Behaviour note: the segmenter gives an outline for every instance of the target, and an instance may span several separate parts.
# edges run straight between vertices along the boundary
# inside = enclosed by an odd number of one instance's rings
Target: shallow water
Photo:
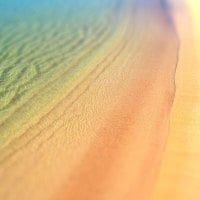
[[[74,76],[84,70],[85,66],[94,56],[99,49],[109,41],[118,26],[122,14],[123,4],[121,0],[104,1],[100,0],[94,1],[85,0],[75,1],[70,0],[66,1],[62,0],[26,1],[28,0],[6,1],[0,0],[0,7],[0,83],[0,123],[3,124],[0,129],[1,132],[12,132],[6,129],[4,125],[10,117],[14,118],[19,109],[26,104],[30,112],[34,108],[34,112],[47,104],[52,95],[55,98],[60,87],[67,87],[69,79],[73,79]],[[40,95],[43,100],[35,100],[36,105],[27,103],[37,95]],[[35,113],[31,113],[26,117],[32,117]],[[57,85],[51,90],[48,88]]]

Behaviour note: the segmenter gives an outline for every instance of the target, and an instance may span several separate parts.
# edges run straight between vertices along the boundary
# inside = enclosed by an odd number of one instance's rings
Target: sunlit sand
[[[60,0],[28,1],[24,0],[8,1],[0,0],[0,159],[0,199],[5,200],[139,200],[195,200],[200,198],[200,177],[199,173],[200,163],[200,144],[199,140],[200,126],[200,110],[199,43],[200,30],[199,26],[198,1],[193,3],[189,1],[135,0],[88,0],[68,1]]]

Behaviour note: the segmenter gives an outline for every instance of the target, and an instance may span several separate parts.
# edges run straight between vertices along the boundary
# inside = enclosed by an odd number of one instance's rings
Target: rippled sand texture
[[[73,1],[42,1],[32,1],[20,0],[18,1],[1,1],[1,40],[1,93],[0,110],[1,136],[0,145],[4,146],[10,142],[14,137],[18,137],[29,126],[30,118],[32,118],[40,112],[47,112],[46,106],[53,103],[50,98],[57,102],[61,95],[66,95],[68,88],[68,93],[90,73],[96,66],[88,63],[96,56],[99,60],[100,48],[104,48],[104,52],[106,53],[111,44],[109,44],[116,31],[116,26],[122,13],[120,5],[120,1],[96,1],[92,2],[85,0],[75,2]]]
[[[182,114],[186,105],[181,103],[188,101],[192,91],[186,85],[187,80],[191,83],[191,87],[196,86],[197,74],[195,79],[187,79],[187,72],[193,73],[198,72],[196,68],[190,71],[187,65],[191,58],[184,55],[190,55],[186,47],[194,48],[185,38],[186,33],[182,31],[183,27],[182,16],[186,17],[186,12],[181,10],[181,18],[176,17],[177,12],[173,7],[175,1],[153,0],[46,0],[41,1],[15,0],[0,0],[0,158],[0,199],[6,200],[120,200],[181,199],[177,194],[184,190],[183,183],[192,180],[196,187],[195,180],[184,175],[185,169],[192,170],[196,159],[190,156],[188,151],[185,155],[186,144],[177,139],[183,130],[187,130],[179,119],[192,122],[192,115],[198,122],[198,111],[196,115],[187,111]],[[195,147],[193,157],[198,156],[197,144],[191,143]],[[183,158],[176,155],[176,149],[183,153]],[[176,166],[182,167],[179,173],[175,173]],[[194,107],[194,103],[192,99],[190,106],[195,109],[199,104]],[[183,97],[185,89],[189,92]],[[189,191],[187,200],[191,200]],[[185,41],[181,47],[180,40]],[[177,75],[175,84],[175,71]],[[194,128],[194,136],[197,132]],[[185,163],[186,169],[181,163]],[[178,174],[178,178],[173,177]]]

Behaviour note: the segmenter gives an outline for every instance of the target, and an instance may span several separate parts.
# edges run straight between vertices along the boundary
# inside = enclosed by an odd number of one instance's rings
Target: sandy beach
[[[163,200],[195,200],[200,198],[200,176],[198,171],[200,164],[199,134],[200,130],[199,124],[200,94],[199,61],[200,29],[198,23],[198,13],[197,4],[179,1],[145,0],[125,0],[97,1],[80,0],[75,3],[71,0],[67,3],[62,0],[55,6],[53,2],[46,0],[40,5],[37,0],[33,5],[26,4],[26,0],[19,0],[19,7],[5,3],[0,5],[0,9],[6,8],[2,16],[7,23],[0,33],[4,37],[0,42],[3,46],[0,61],[1,66],[0,107],[0,199],[5,200]],[[30,18],[21,21],[22,16],[26,16],[28,8]],[[4,33],[9,30],[13,31],[6,38]],[[7,7],[17,8],[14,14]],[[18,24],[18,28],[15,27],[14,22]]]

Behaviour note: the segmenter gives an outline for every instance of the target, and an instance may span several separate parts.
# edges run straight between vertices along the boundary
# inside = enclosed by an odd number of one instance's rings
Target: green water
[[[37,112],[51,101],[59,92],[60,88],[67,87],[69,80],[74,83],[74,88],[80,78],[82,72],[92,58],[112,37],[118,27],[119,22],[122,15],[123,1],[117,0],[80,0],[76,1],[70,0],[45,0],[41,1],[25,0],[0,0],[0,133],[0,137],[5,138],[10,134],[19,128]]]

